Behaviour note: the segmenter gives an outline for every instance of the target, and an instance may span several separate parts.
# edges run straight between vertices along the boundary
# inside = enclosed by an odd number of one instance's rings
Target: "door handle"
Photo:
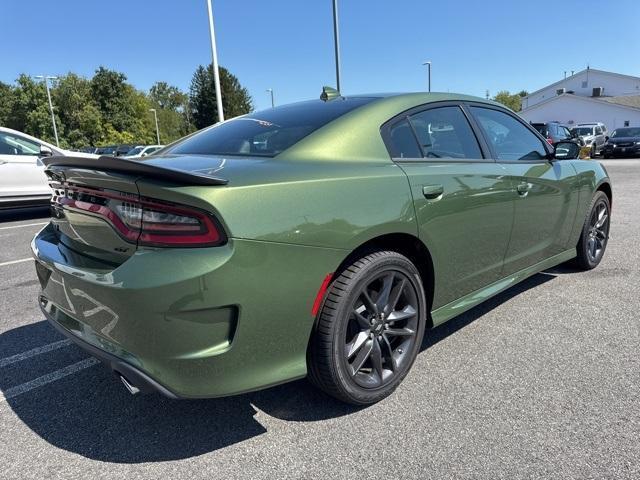
[[[443,185],[425,185],[422,189],[424,197],[428,199],[438,199],[443,194],[444,190]]]
[[[517,193],[521,196],[526,196],[530,190],[532,186],[532,184],[523,182],[523,183],[518,184],[517,189]]]

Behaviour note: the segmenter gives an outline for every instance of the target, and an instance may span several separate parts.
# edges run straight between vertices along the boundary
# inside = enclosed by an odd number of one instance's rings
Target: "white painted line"
[[[93,366],[100,362],[96,359],[91,357],[35,379],[20,385],[10,388],[4,392],[0,392],[0,403],[28,392],[32,390],[56,381],[85,369]]]
[[[55,350],[61,348],[65,347],[72,344],[71,340],[66,339],[55,342],[24,352],[15,355],[0,359],[0,368],[22,361],[37,355]]]
[[[38,222],[40,223],[35,223],[18,225],[12,226],[0,227],[0,230],[12,229],[19,228],[35,226],[45,225],[50,222]]]
[[[27,259],[22,259],[4,262],[2,263],[0,263],[0,267],[15,264],[21,263],[29,261],[33,261],[33,258],[25,258]]]

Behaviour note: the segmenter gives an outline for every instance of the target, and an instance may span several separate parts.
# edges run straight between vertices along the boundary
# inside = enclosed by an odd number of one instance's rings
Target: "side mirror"
[[[39,155],[41,157],[48,157],[53,155],[53,151],[49,147],[42,145],[41,144]]]
[[[148,153],[144,152],[141,154],[141,157],[144,157],[148,155]]]
[[[554,158],[559,160],[572,159],[578,159],[580,152],[580,146],[574,142],[563,141],[557,142],[554,146]]]
[[[605,136],[605,141],[608,141],[610,137],[609,136]]]

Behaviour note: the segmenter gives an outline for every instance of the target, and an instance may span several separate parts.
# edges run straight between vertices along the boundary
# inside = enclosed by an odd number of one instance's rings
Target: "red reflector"
[[[319,310],[326,291],[332,279],[333,273],[334,272],[327,274],[322,283],[316,296],[312,309],[312,316],[316,316]]]

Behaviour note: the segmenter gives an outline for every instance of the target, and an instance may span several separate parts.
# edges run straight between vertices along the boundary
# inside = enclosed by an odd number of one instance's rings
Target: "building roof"
[[[562,84],[573,77],[578,76],[588,71],[593,72],[599,73],[611,76],[619,77],[628,78],[640,81],[640,77],[601,70],[588,67],[588,68],[575,73],[575,74],[555,82],[530,93],[524,98],[526,98],[534,95],[545,90]]]
[[[600,99],[610,103],[613,103],[619,105],[640,109],[640,95],[625,95],[627,96],[600,97]]]
[[[612,104],[615,106],[630,109],[640,113],[640,95],[617,96],[613,97],[589,97],[565,93],[547,98],[526,108],[522,109],[522,112],[532,110],[562,98],[573,99],[581,101],[593,102],[602,104],[605,103]]]

